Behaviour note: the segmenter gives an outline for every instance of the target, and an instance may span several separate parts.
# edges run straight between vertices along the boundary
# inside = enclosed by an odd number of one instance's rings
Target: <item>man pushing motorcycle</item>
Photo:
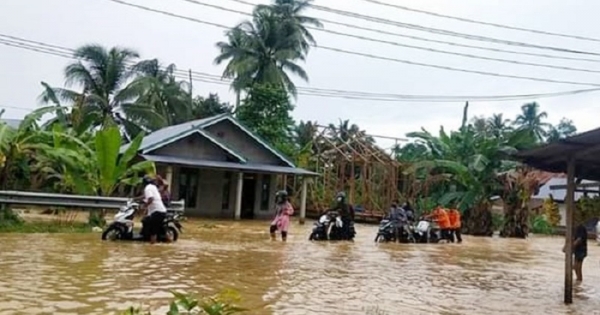
[[[146,209],[146,217],[142,220],[142,224],[147,226],[150,237],[150,243],[153,244],[157,242],[158,235],[166,235],[166,241],[170,243],[172,240],[170,235],[164,231],[164,221],[166,217],[167,210],[162,200],[161,194],[153,178],[146,174],[141,181],[144,186],[143,203]]]

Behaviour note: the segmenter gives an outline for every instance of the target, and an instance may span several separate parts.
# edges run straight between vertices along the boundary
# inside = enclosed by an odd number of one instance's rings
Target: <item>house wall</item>
[[[202,159],[220,161],[228,161],[228,154],[225,152],[218,146],[209,140],[196,133],[167,145],[150,152],[151,154],[182,157],[189,158]]]
[[[229,121],[225,120],[208,127],[204,129],[212,134],[211,135],[217,139],[221,140],[229,146],[235,151],[239,153],[251,162],[272,165],[285,165],[279,158],[256,141],[242,130]]]
[[[198,179],[198,189],[196,199],[196,207],[192,208],[186,207],[185,215],[191,217],[223,218],[228,219],[233,219],[235,212],[236,193],[238,173],[218,170],[200,169]],[[251,189],[255,191],[254,215],[255,219],[271,219],[274,215],[275,194],[277,189],[276,180],[276,175],[264,174],[256,174],[257,179],[255,187],[243,187],[243,189]],[[181,173],[181,168],[173,166],[173,183],[171,190],[173,198],[178,199],[179,193],[179,177]],[[268,207],[261,209],[261,199],[263,182],[265,177],[270,177],[270,183],[268,191]],[[229,173],[230,178],[228,186],[229,190],[228,206],[223,209],[223,192],[224,186],[227,182],[227,173]]]

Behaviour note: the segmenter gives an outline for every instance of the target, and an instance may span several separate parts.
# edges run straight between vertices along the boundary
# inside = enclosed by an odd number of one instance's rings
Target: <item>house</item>
[[[257,219],[271,218],[274,214],[274,210],[277,176],[286,174],[300,176],[303,180],[300,210],[300,222],[304,221],[306,210],[306,179],[319,174],[295,167],[293,162],[230,115],[223,114],[160,129],[144,137],[137,155],[142,159],[155,162],[157,170],[169,184],[173,200],[185,200],[186,214],[192,216],[244,219]],[[126,150],[128,144],[121,147],[121,153]]]
[[[553,199],[557,204],[559,209],[559,213],[561,217],[561,221],[558,226],[566,226],[566,207],[565,203],[566,193],[566,187],[567,181],[566,174],[560,174],[563,176],[558,176],[551,179],[542,185],[536,195],[532,196],[532,200],[537,200],[541,207],[541,202],[552,195]],[[579,191],[575,191],[574,196],[574,200],[577,201],[585,195],[592,197],[597,196],[598,192],[588,190],[585,192]],[[582,180],[579,185],[599,186],[596,182],[588,180]]]

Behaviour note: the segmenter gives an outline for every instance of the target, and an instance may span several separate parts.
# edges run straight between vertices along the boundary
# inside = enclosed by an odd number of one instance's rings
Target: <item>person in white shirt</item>
[[[167,238],[167,242],[170,242],[170,237],[164,232],[164,222],[167,211],[165,206],[162,201],[161,195],[158,188],[150,176],[146,175],[143,179],[144,189],[144,205],[145,203],[148,219],[148,229],[150,236],[150,241],[153,245],[157,241],[158,235],[165,235]]]

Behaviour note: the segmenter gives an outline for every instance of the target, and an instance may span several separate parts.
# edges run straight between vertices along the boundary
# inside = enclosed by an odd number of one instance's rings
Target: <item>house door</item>
[[[254,212],[256,196],[256,177],[253,175],[244,175],[242,192],[241,213],[241,219],[254,219]]]
[[[178,188],[179,196],[178,200],[185,199],[185,208],[189,208],[193,209],[196,208],[197,202],[198,185],[199,175],[199,169],[189,168],[181,168],[179,173],[179,177]]]

